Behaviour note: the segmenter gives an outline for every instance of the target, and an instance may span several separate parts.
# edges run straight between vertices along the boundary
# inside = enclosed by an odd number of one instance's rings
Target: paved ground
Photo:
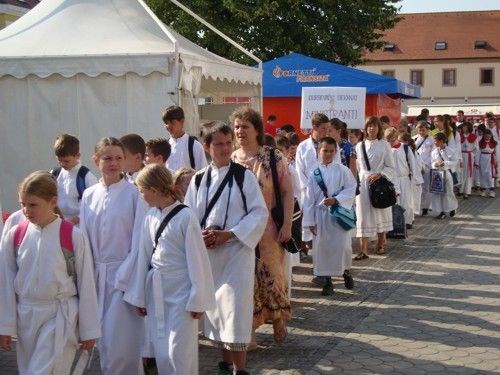
[[[466,201],[461,201],[457,217],[439,222],[430,217],[418,218],[409,238],[404,241],[391,241],[387,256],[370,256],[369,260],[355,263],[354,274],[356,285],[353,291],[345,290],[341,279],[335,281],[335,295],[331,297],[320,297],[318,288],[311,285],[311,264],[307,263],[295,269],[292,296],[293,318],[289,325],[289,337],[283,345],[273,344],[269,327],[264,327],[258,332],[259,349],[248,354],[249,371],[253,374],[305,374],[309,375],[343,373],[357,374],[386,373],[418,374],[435,373],[472,374],[500,374],[500,199],[474,197]],[[200,375],[217,374],[216,365],[219,360],[218,352],[201,341],[200,350]],[[0,374],[15,374],[15,358],[12,353],[0,353]],[[96,360],[87,374],[99,374]]]

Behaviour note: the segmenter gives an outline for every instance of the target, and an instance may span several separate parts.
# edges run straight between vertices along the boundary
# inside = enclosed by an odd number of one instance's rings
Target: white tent
[[[3,208],[15,209],[17,198],[14,190],[18,182],[31,171],[38,169],[50,169],[55,163],[52,147],[55,136],[63,131],[80,137],[83,163],[88,165],[94,144],[103,136],[118,136],[135,131],[146,139],[155,136],[165,136],[161,121],[161,110],[169,105],[179,104],[185,109],[187,131],[196,134],[198,127],[197,97],[210,96],[216,99],[226,96],[246,96],[252,98],[252,105],[259,109],[262,72],[258,69],[235,63],[201,48],[162,24],[142,0],[44,0],[24,16],[0,32],[0,187],[3,191]]]

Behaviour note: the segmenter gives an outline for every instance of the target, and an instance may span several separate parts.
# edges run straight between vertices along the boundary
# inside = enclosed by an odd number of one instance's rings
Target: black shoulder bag
[[[274,208],[271,209],[271,215],[276,226],[278,232],[279,232],[284,222],[284,208],[281,199],[281,194],[279,188],[279,181],[277,171],[275,151],[274,149],[270,149],[270,167],[272,175],[274,194],[275,192],[275,199],[276,203]],[[299,251],[299,247],[292,236],[288,241],[282,244],[283,248],[287,251],[291,253],[296,253]]]
[[[392,182],[382,175],[382,177],[375,181],[369,184],[369,193],[370,201],[373,207],[382,209],[390,207],[397,203],[396,194],[395,188]],[[365,145],[365,141],[362,141],[362,148],[366,166],[369,172],[371,169],[367,154]]]

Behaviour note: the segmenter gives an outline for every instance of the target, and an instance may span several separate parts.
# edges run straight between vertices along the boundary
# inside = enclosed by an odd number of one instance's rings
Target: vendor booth
[[[292,53],[286,56],[265,62],[263,66],[264,73],[263,78],[263,97],[264,117],[273,114],[277,116],[279,125],[290,123],[298,128],[301,116],[301,97],[302,87],[321,87],[325,86],[346,87],[366,87],[366,95],[365,112],[367,116],[372,115],[378,116],[387,115],[391,119],[391,123],[398,123],[401,115],[401,98],[415,98],[420,97],[420,87],[403,82],[393,78],[313,58],[297,53]]]
[[[249,97],[253,106],[260,111],[262,70],[232,62],[201,48],[164,25],[141,0],[44,0],[28,13],[0,32],[0,168],[3,209],[13,210],[17,205],[16,186],[24,176],[36,169],[51,169],[56,161],[51,147],[57,134],[64,132],[79,136],[81,143],[82,162],[92,168],[90,158],[94,146],[100,137],[109,136],[119,137],[127,133],[138,133],[146,139],[167,134],[162,125],[161,112],[167,106],[179,103],[186,111],[186,130],[193,135],[199,133],[198,97],[211,97],[215,101],[224,97]]]

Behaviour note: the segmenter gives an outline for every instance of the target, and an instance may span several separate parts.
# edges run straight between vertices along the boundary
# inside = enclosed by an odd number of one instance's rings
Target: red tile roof
[[[380,38],[388,43],[394,43],[396,48],[392,51],[378,50],[372,53],[368,52],[364,57],[371,61],[387,61],[453,59],[500,58],[500,11],[476,11],[472,12],[453,12],[433,13],[401,14],[402,18],[393,29],[386,31],[385,36]],[[447,50],[435,50],[434,46],[437,41],[447,42]],[[474,49],[474,41],[487,41],[486,49]]]

